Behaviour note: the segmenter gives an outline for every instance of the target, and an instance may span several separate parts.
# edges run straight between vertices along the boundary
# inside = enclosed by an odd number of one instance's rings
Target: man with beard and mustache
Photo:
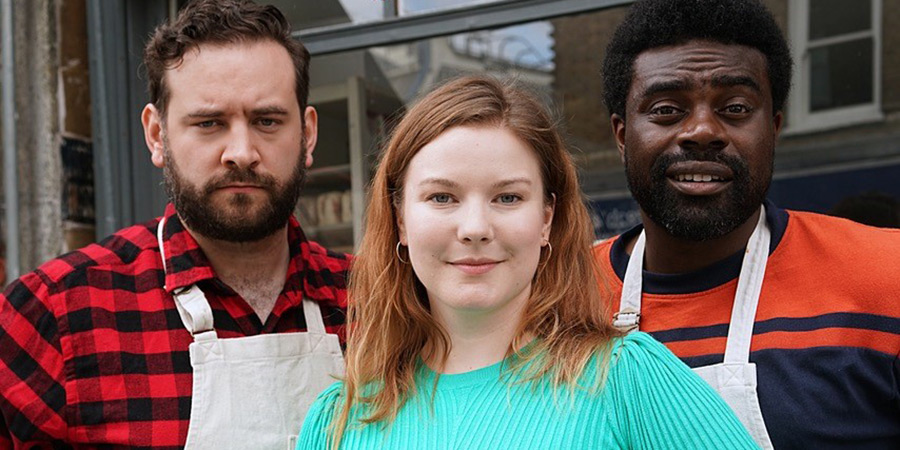
[[[122,230],[101,242],[51,261],[14,282],[0,299],[0,448],[66,447],[215,448],[289,448],[314,397],[344,371],[337,334],[343,324],[348,256],[329,252],[306,239],[292,214],[317,140],[317,114],[307,103],[309,53],[291,36],[288,22],[274,6],[258,6],[246,0],[199,0],[188,5],[173,22],[157,27],[143,54],[151,98],[141,114],[152,163],[163,169],[170,202],[161,218]]]
[[[863,226],[827,216],[781,209],[765,199],[772,176],[775,145],[783,124],[783,108],[789,90],[792,64],[788,45],[770,13],[756,0],[640,0],[634,4],[608,46],[604,64],[605,101],[630,188],[641,210],[642,224],[618,237],[595,245],[594,254],[604,276],[603,287],[612,289],[615,325],[622,329],[647,331],[673,351],[723,396],[761,447],[782,449],[895,448],[900,440],[900,263],[900,231]]]

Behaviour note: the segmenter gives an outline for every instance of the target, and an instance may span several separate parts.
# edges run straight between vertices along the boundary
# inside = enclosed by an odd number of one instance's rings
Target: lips
[[[680,192],[686,195],[706,196],[720,193],[730,184],[734,176],[732,170],[727,166],[716,162],[704,161],[682,161],[673,164],[667,168],[665,174],[671,185]]]
[[[261,189],[262,187],[263,186],[248,184],[230,184],[223,186],[219,187],[219,189]]]
[[[449,262],[449,264],[466,274],[471,275],[480,275],[488,272],[498,265],[502,261],[485,258],[464,258]]]
[[[236,182],[229,182],[227,183],[221,183],[215,186],[214,190],[218,191],[234,193],[245,193],[256,192],[262,190],[268,190],[266,186],[260,184]]]

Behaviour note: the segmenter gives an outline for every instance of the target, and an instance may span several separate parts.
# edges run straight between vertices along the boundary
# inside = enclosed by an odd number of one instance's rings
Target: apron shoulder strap
[[[748,242],[744,256],[736,290],[734,304],[730,321],[724,359],[724,363],[747,363],[749,359],[750,347],[761,290],[767,264],[771,235],[766,219],[766,213],[764,205],[760,211],[758,222]]]
[[[625,332],[633,331],[638,329],[640,320],[642,289],[642,282],[643,260],[646,237],[645,232],[641,231],[632,250],[627,266],[625,274],[620,302],[620,309],[614,316],[613,326]]]
[[[214,332],[213,319],[212,311],[208,301],[200,288],[196,285],[192,285],[190,288],[184,291],[174,293],[175,303],[182,321],[187,329],[195,338],[200,334],[206,332]]]
[[[302,300],[303,309],[308,332],[322,334],[326,333],[325,327],[320,307],[317,303],[304,297]]]

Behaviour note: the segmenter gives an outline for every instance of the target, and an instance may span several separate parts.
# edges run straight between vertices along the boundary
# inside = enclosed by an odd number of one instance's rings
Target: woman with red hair
[[[351,269],[347,377],[321,394],[306,418],[297,449],[444,448],[479,449],[494,448],[757,448],[728,407],[706,384],[646,333],[621,334],[611,326],[591,255],[592,227],[579,187],[575,167],[549,114],[537,100],[523,91],[489,78],[471,77],[451,81],[422,98],[397,126],[379,164],[371,187],[365,237]]]

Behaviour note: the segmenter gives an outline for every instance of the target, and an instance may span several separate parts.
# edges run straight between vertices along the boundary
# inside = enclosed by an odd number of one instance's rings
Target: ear
[[[306,159],[305,164],[308,169],[313,163],[313,154],[317,141],[318,124],[317,111],[312,106],[307,106],[304,112],[304,128]]]
[[[395,208],[395,213],[397,218],[398,236],[399,241],[401,245],[408,246],[408,241],[404,222],[403,217],[402,208]]]
[[[141,120],[143,126],[145,141],[146,145],[151,154],[151,161],[155,167],[162,168],[165,164],[164,152],[163,125],[161,116],[157,108],[151,103],[149,103],[142,109]]]
[[[784,123],[784,115],[782,111],[778,111],[773,117],[774,132],[774,136],[777,141]]]
[[[542,236],[545,241],[549,241],[555,209],[556,199],[556,194],[551,194],[552,198],[550,202],[544,206],[544,217],[542,229]]]
[[[611,114],[610,119],[613,135],[615,139],[618,151],[620,155],[620,159],[624,164],[625,158],[624,152],[625,150],[625,132],[626,126],[624,117],[617,114]]]

